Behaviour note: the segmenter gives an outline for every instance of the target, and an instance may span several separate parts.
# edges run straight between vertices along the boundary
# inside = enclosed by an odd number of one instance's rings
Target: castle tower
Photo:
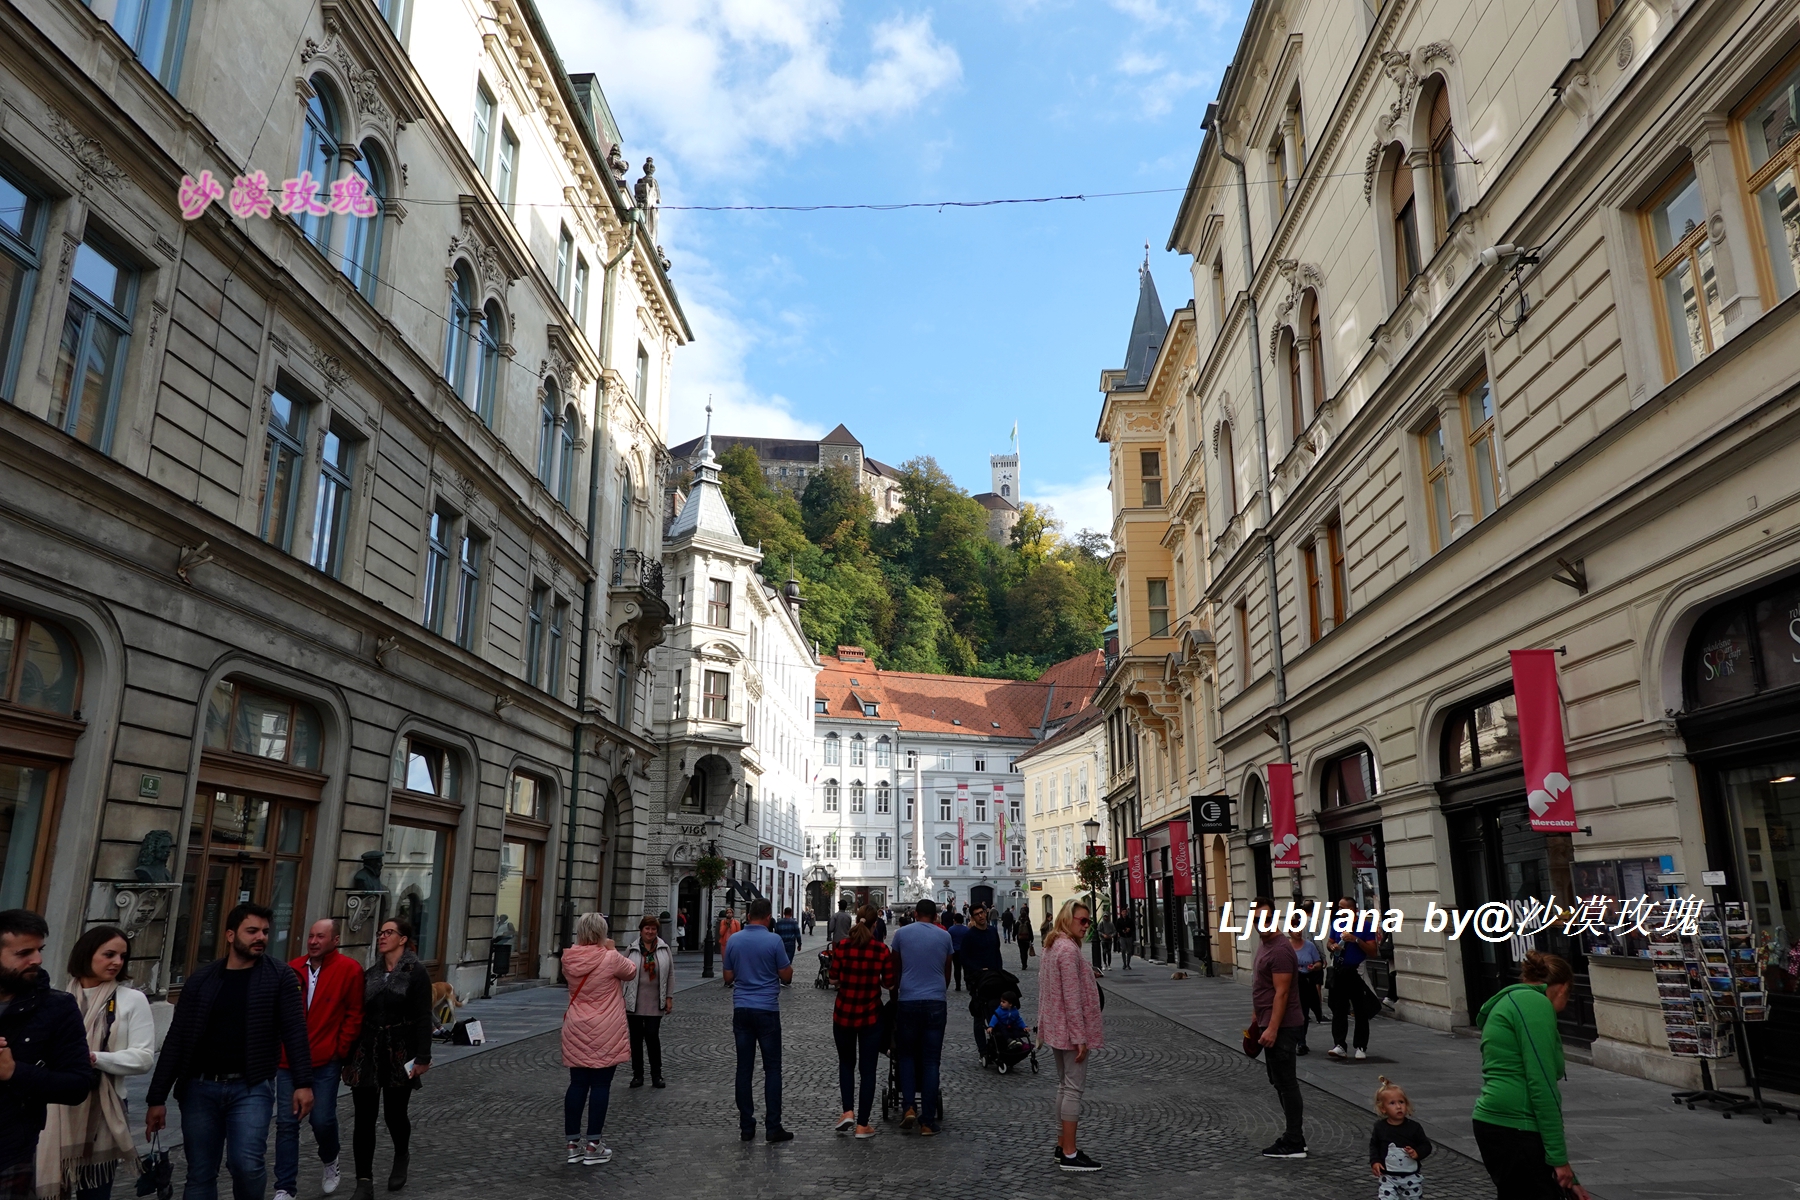
[[[1012,453],[990,456],[991,482],[992,492],[1016,507],[1022,503],[1019,470],[1020,457],[1016,451]]]

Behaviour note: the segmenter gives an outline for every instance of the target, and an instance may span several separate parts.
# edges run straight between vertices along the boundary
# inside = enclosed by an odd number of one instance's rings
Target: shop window
[[[1800,577],[1792,577],[1759,592],[1718,605],[1702,616],[1691,634],[1686,649],[1685,664],[1687,708],[1693,710],[1741,699],[1766,691],[1800,685]]]
[[[460,801],[461,757],[447,748],[416,737],[407,739],[401,753],[396,756],[394,786],[384,847],[383,881],[390,895],[385,916],[403,916],[411,922],[418,936],[417,954],[435,975],[441,977],[445,961],[447,898],[457,830],[462,810]]]
[[[1322,806],[1327,809],[1362,804],[1376,796],[1377,788],[1373,756],[1367,748],[1359,746],[1350,752],[1327,761],[1321,770],[1321,790]]]
[[[70,274],[71,284],[51,387],[50,424],[103,452],[109,445],[131,329],[131,315],[138,276],[110,251],[90,238],[77,248]]]
[[[1724,327],[1704,202],[1696,175],[1690,166],[1677,175],[1643,213],[1643,225],[1656,288],[1662,295],[1657,308],[1666,368],[1672,376],[1687,370],[1723,341]]]
[[[1442,745],[1442,773],[1447,776],[1475,771],[1517,760],[1521,757],[1517,710],[1511,684],[1502,691],[1490,694],[1453,710],[1446,721]]]
[[[1747,189],[1753,199],[1762,237],[1765,266],[1770,273],[1776,299],[1784,299],[1800,289],[1800,135],[1800,65],[1791,60],[1787,72],[1780,73],[1754,95],[1741,117],[1750,173]]]

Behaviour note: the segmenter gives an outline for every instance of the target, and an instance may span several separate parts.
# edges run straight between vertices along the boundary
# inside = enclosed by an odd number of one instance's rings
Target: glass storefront
[[[34,870],[41,854],[47,848],[43,830],[48,814],[47,798],[52,774],[51,769],[27,765],[21,762],[0,760],[0,909],[26,908],[31,897],[33,878],[43,872]]]
[[[203,786],[196,795],[183,874],[179,917],[175,927],[172,984],[178,986],[195,967],[225,954],[224,922],[231,909],[242,903],[264,904],[275,912],[266,953],[285,962],[303,953],[305,938],[296,921],[304,889],[311,820],[317,805],[308,801],[257,794],[253,791]]]

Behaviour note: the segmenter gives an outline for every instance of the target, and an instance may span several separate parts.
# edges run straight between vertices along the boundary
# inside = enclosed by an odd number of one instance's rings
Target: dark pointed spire
[[[1141,387],[1146,383],[1158,351],[1166,335],[1168,324],[1149,266],[1147,242],[1145,260],[1140,269],[1140,294],[1131,332],[1125,364],[1125,387]]]

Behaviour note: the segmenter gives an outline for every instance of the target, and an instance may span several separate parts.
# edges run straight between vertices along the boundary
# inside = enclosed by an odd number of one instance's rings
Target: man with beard
[[[97,1075],[91,1064],[83,1021],[74,997],[51,989],[47,975],[40,965],[48,928],[42,917],[24,909],[0,911],[0,1200],[19,1200],[36,1195],[35,1165],[37,1144],[49,1104],[79,1105],[95,1087]]]
[[[313,1068],[301,986],[288,964],[265,957],[274,912],[260,904],[240,903],[225,918],[227,956],[196,969],[186,981],[146,1096],[146,1136],[157,1133],[166,1125],[166,1099],[172,1089],[181,1108],[188,1169],[184,1200],[216,1200],[220,1162],[225,1161],[237,1200],[261,1200],[267,1179],[266,1156],[280,1054],[285,1050],[292,1087],[291,1109],[296,1119],[309,1116],[313,1102]]]

